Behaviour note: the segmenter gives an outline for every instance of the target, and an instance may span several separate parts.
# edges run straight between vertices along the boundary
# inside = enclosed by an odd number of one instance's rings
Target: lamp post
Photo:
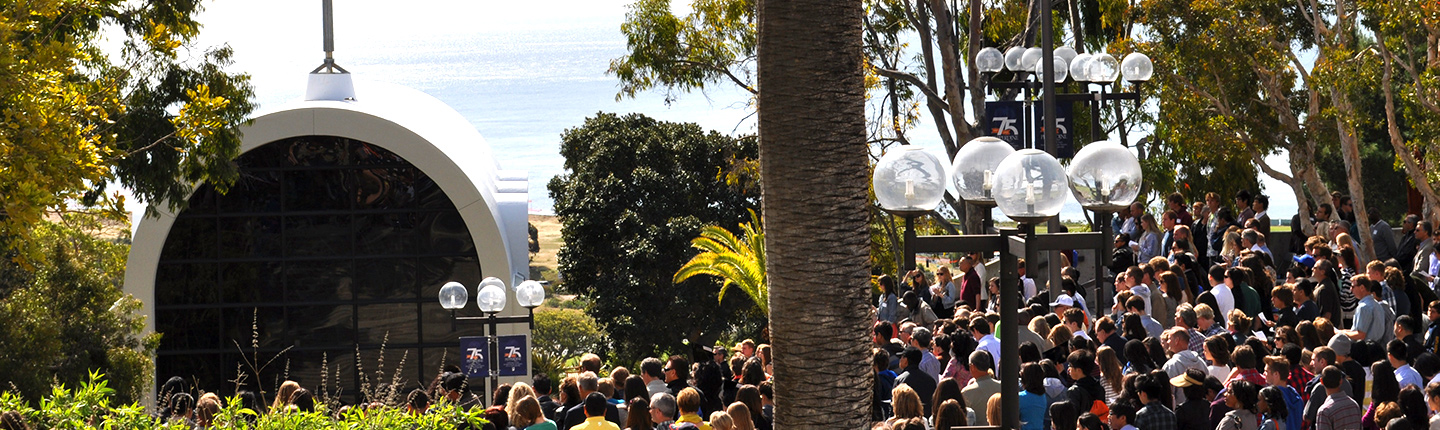
[[[1003,54],[996,48],[984,48],[975,55],[975,67],[986,77],[987,87],[998,89],[1023,89],[1026,106],[1031,106],[1034,90],[1041,90],[1044,121],[1044,147],[1052,156],[1057,154],[1057,117],[1055,107],[1057,102],[1084,103],[1089,107],[1091,121],[1090,140],[1103,140],[1098,138],[1103,133],[1100,121],[1101,106],[1107,101],[1120,100],[1139,100],[1139,94],[1133,91],[1140,84],[1149,80],[1153,73],[1153,63],[1142,53],[1131,53],[1121,62],[1108,53],[1078,54],[1069,47],[1054,47],[1047,4],[1042,31],[1042,47],[1023,48],[1013,47]],[[1007,69],[1023,78],[1017,82],[988,82],[990,76]],[[1067,77],[1078,83],[1082,93],[1059,93],[1054,86],[1066,81]],[[1034,147],[1029,124],[1031,109],[1027,108],[1024,115],[1028,119],[1020,134],[1026,147]],[[1117,79],[1121,78],[1130,84],[1130,92],[1107,92]],[[1119,131],[1124,132],[1123,112],[1116,103],[1116,118]],[[1097,224],[1106,224],[1109,214],[1104,211],[1096,211]],[[1058,279],[1059,267],[1052,263],[1048,279]],[[1097,290],[1104,290],[1104,276],[1096,276]],[[1034,259],[1026,259],[1033,272],[1038,262]],[[1054,230],[1060,227],[1058,220],[1050,222],[1050,228]],[[1058,291],[1058,283],[1051,282],[1052,295]],[[1095,229],[1109,232],[1105,225],[1100,225]],[[1098,91],[1090,91],[1090,84],[1098,85]],[[1108,242],[1098,251],[1102,253],[1109,247]],[[1034,81],[1025,80],[1033,75]]]
[[[907,218],[905,250],[908,270],[913,267],[915,252],[1000,251],[1001,260],[1000,325],[1001,356],[1002,428],[1019,429],[1018,309],[1020,300],[1016,255],[1032,256],[1039,251],[1093,246],[1103,251],[1110,234],[1106,220],[1104,233],[1035,234],[1035,225],[1056,218],[1068,196],[1074,195],[1084,208],[1107,214],[1132,202],[1138,195],[1142,179],[1138,159],[1125,147],[1113,142],[1095,142],[1082,148],[1067,168],[1049,153],[1033,149],[1014,150],[998,139],[983,136],[967,144],[956,156],[951,178],[961,196],[970,202],[986,209],[997,207],[1008,217],[1018,222],[1019,229],[999,229],[999,234],[915,237],[910,218],[931,211],[939,201],[921,200],[933,185],[928,180],[944,169],[933,156],[918,156],[914,147],[888,153],[877,165],[873,182],[878,202],[884,210]],[[1017,247],[1011,238],[1023,233],[1023,242]],[[1102,266],[1097,262],[1097,279],[1103,278]]]
[[[496,316],[504,310],[508,298],[504,282],[494,277],[487,277],[477,286],[476,305],[486,315],[482,317],[469,317],[456,315],[457,311],[464,308],[468,298],[468,292],[464,285],[457,282],[448,282],[440,289],[439,298],[442,308],[450,311],[452,316],[452,332],[460,322],[484,322],[489,327],[487,332],[489,352],[488,356],[490,377],[483,398],[490,395],[492,389],[499,386],[498,337],[498,325],[502,323],[526,323],[533,330],[534,309],[543,303],[545,296],[544,288],[539,282],[532,280],[525,281],[516,286],[516,299],[519,305],[527,309],[527,315],[502,317]]]

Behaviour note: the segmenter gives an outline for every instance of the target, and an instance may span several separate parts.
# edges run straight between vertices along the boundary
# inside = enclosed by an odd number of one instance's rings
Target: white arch
[[[250,123],[242,126],[242,154],[268,143],[294,137],[318,135],[344,137],[379,146],[400,156],[432,178],[451,200],[466,224],[476,248],[482,276],[499,278],[512,288],[518,277],[523,280],[528,276],[528,183],[526,171],[500,170],[483,137],[457,112],[437,99],[416,90],[390,84],[357,82],[354,101],[315,100],[296,103],[259,115]],[[143,302],[147,333],[154,330],[155,283],[161,252],[177,214],[165,209],[166,205],[158,204],[159,216],[140,218],[132,228],[132,243],[127,262],[124,291]],[[527,334],[528,326],[502,327],[501,334]],[[506,306],[505,315],[521,315],[525,311],[518,306]]]

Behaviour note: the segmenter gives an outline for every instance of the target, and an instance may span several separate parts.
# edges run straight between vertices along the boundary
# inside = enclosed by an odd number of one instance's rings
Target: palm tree
[[[674,276],[673,283],[678,284],[695,275],[708,275],[721,278],[724,282],[719,294],[720,301],[731,285],[737,286],[749,296],[764,315],[769,315],[768,288],[766,284],[764,235],[759,217],[754,210],[749,210],[751,222],[739,224],[743,234],[738,237],[727,230],[716,225],[706,226],[699,237],[692,240],[692,247],[703,251],[681,267]]]
[[[863,5],[860,0],[759,0],[759,39],[757,65],[761,175],[767,278],[769,282],[775,390],[775,428],[794,429],[869,428],[868,416],[874,375],[870,368],[869,246],[867,197],[869,162],[866,142],[862,40]]]

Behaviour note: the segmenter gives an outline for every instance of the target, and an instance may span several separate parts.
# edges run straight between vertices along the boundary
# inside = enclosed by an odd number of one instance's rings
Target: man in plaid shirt
[[[1185,329],[1188,336],[1188,349],[1204,357],[1203,345],[1206,337],[1194,328],[1198,325],[1198,317],[1195,311],[1191,305],[1187,303],[1179,306],[1176,311],[1176,317],[1174,322],[1177,326]]]
[[[1134,424],[1138,430],[1176,430],[1178,426],[1175,413],[1165,406],[1161,400],[1168,385],[1168,382],[1147,374],[1136,377],[1136,383],[1140,400],[1146,405],[1138,411]]]
[[[1321,381],[1328,397],[1318,411],[1315,424],[1315,430],[1349,430],[1361,428],[1361,416],[1362,412],[1358,404],[1342,391],[1340,384],[1345,377],[1344,373],[1336,366],[1327,366],[1321,373]]]

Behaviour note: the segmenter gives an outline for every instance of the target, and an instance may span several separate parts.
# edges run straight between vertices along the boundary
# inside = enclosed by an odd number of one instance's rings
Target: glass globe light
[[[1021,59],[1025,52],[1025,48],[1016,46],[1005,51],[1005,65],[1008,70],[1014,72],[1025,71],[1021,67]]]
[[[1068,66],[1065,60],[1059,56],[1054,56],[1052,68],[1053,72],[1052,78],[1055,83],[1062,83],[1068,75]],[[1035,66],[1035,73],[1038,78],[1043,79],[1044,75],[1044,66],[1043,62],[1037,62]]]
[[[1038,47],[1031,47],[1024,51],[1020,61],[1021,70],[1025,71],[1034,72],[1036,65],[1040,62],[1043,57],[1043,50]]]
[[[998,206],[1006,216],[1018,222],[1031,224],[1038,223],[1058,215],[1068,195],[1068,183],[1063,165],[1050,154],[1036,149],[1023,149],[1014,153],[1002,160],[995,173],[995,199]]]
[[[1146,82],[1152,77],[1153,71],[1153,64],[1149,57],[1142,53],[1137,52],[1129,54],[1125,57],[1121,65],[1121,70],[1125,80],[1131,82]]]
[[[1063,46],[1054,48],[1053,55],[1063,58],[1065,60],[1066,64],[1070,64],[1077,55],[1076,51],[1074,49],[1067,46]]]
[[[1105,53],[1099,53],[1092,55],[1088,69],[1087,76],[1091,82],[1104,83],[1112,83],[1118,78],[1119,72],[1119,62],[1112,56]]]
[[[1082,207],[1092,210],[1116,211],[1129,205],[1138,197],[1142,182],[1142,173],[1140,164],[1136,156],[1125,146],[1113,141],[1096,141],[1085,146],[1075,155],[1067,169],[1070,189]]]
[[[1086,53],[1082,53],[1075,56],[1075,57],[1072,61],[1068,62],[1071,76],[1076,82],[1089,82],[1088,69],[1090,60],[1092,58],[1091,54]]]
[[[942,200],[945,190],[945,168],[938,157],[916,146],[907,145],[897,149],[892,149],[878,161],[873,174],[872,182],[876,197],[881,207],[888,211],[903,214],[923,214],[934,210]]]
[[[974,60],[977,70],[983,73],[996,73],[1002,71],[1005,65],[1005,56],[997,49],[993,47],[987,47],[978,52]]]
[[[479,285],[476,301],[482,312],[489,313],[497,313],[503,310],[505,306],[507,297],[503,282],[497,278],[493,277],[487,277]]]
[[[540,306],[545,301],[545,289],[538,281],[532,280],[527,280],[516,286],[516,294],[519,305],[525,308],[532,308]]]
[[[439,301],[443,308],[449,310],[455,310],[463,308],[468,300],[468,291],[460,282],[448,282],[441,287],[439,294]]]
[[[985,136],[973,139],[959,149],[952,164],[953,182],[960,196],[968,203],[994,208],[995,202],[993,191],[995,170],[1002,160],[1015,152],[1011,145],[995,137]]]

